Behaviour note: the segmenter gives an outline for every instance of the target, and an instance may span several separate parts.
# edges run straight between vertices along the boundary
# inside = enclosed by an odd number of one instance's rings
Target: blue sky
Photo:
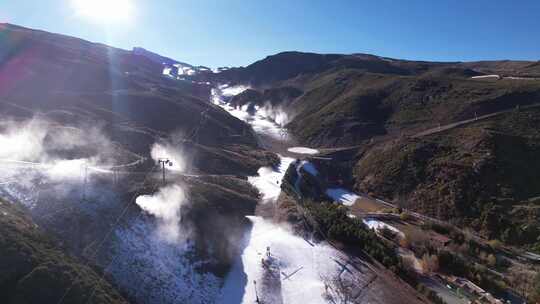
[[[0,0],[0,21],[66,34],[127,49],[139,46],[182,61],[214,67],[246,65],[275,53],[288,50],[310,51],[324,53],[368,53],[397,58],[442,61],[502,59],[540,60],[540,0],[525,0],[517,1],[487,0],[447,1],[442,0],[372,1],[333,1],[306,0],[284,1],[279,0],[265,1],[253,0],[249,1],[229,0],[213,1],[199,0],[99,0],[107,4],[107,8],[98,7],[91,17],[83,14],[74,2],[88,1],[93,4],[98,0]],[[129,10],[129,19],[114,20],[114,15],[122,16]],[[110,8],[112,2],[121,3],[120,7]],[[127,1],[132,9],[120,8]]]

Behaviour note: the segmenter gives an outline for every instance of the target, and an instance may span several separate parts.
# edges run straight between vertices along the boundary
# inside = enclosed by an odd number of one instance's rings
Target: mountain
[[[264,59],[246,67],[228,70],[217,75],[230,82],[250,85],[255,89],[266,90],[267,96],[271,90],[295,89],[301,91],[285,98],[283,108],[293,115],[288,127],[301,142],[313,146],[342,146],[358,144],[375,136],[390,135],[398,133],[413,133],[418,130],[465,119],[480,115],[531,103],[539,96],[540,88],[538,81],[509,79],[498,81],[475,77],[497,72],[510,71],[508,67],[514,68],[512,73],[504,76],[521,77],[529,72],[535,62],[475,63],[444,63],[400,60],[360,54],[348,55],[324,55],[308,53],[284,52]],[[250,100],[259,104],[268,101],[268,97],[258,97]]]
[[[356,182],[355,187],[360,191],[401,203],[403,207],[464,226],[470,227],[489,239],[498,239],[508,244],[540,249],[538,241],[540,212],[538,175],[540,163],[535,156],[540,152],[540,111],[537,107],[512,111],[445,131],[415,138],[403,138],[365,147],[354,168]]]
[[[463,66],[468,67],[475,70],[480,71],[485,74],[498,74],[507,76],[526,77],[540,77],[540,61],[533,62],[531,61],[522,61],[504,60],[499,61],[487,61],[467,62],[462,64]]]
[[[459,76],[468,77],[495,74],[500,74],[504,76],[529,77],[540,77],[539,63],[531,61],[513,61],[509,60],[497,61],[457,62],[436,62],[404,60],[384,57],[368,54],[321,54],[290,51],[269,56],[245,67],[228,69],[216,77],[220,79],[256,86],[273,85],[299,77],[301,80],[303,76],[313,76],[317,74],[333,72],[340,70],[352,70],[364,72],[389,75],[416,76],[432,73],[448,76]]]
[[[62,123],[78,123],[82,120],[100,122],[108,136],[133,152],[147,155],[153,142],[171,133],[182,134],[187,141],[186,148],[194,152],[195,162],[208,173],[255,173],[258,167],[266,162],[269,155],[260,148],[255,137],[251,136],[245,123],[232,117],[220,108],[209,103],[210,86],[186,81],[175,81],[162,75],[163,65],[139,49],[133,52],[88,42],[80,39],[5,24],[1,26],[3,47],[0,54],[2,64],[0,68],[0,110],[2,114],[23,117],[32,117],[38,114]],[[206,166],[206,156],[216,160],[215,166]],[[237,134],[247,134],[241,139]],[[202,120],[205,124],[197,129]],[[203,120],[201,113],[206,115]]]
[[[0,24],[0,165],[0,233],[1,250],[0,299],[9,303],[32,303],[38,298],[53,302],[67,290],[68,302],[125,303],[215,302],[225,294],[239,301],[256,297],[250,288],[275,253],[285,278],[269,290],[281,289],[276,298],[298,299],[300,288],[318,301],[328,296],[344,296],[393,303],[427,301],[418,291],[437,304],[442,299],[427,285],[446,286],[421,272],[438,266],[455,269],[444,273],[466,277],[492,292],[507,291],[507,284],[522,284],[519,277],[503,278],[521,264],[496,241],[540,253],[538,160],[540,137],[540,86],[538,62],[514,61],[448,62],[411,61],[366,54],[324,54],[287,52],[271,55],[246,67],[211,69],[174,60],[141,48],[124,50],[71,37],[7,24]],[[392,207],[380,221],[370,218],[372,210],[355,210],[358,200]],[[298,147],[292,151],[314,151],[320,155],[312,157],[289,151],[297,143],[314,149]],[[353,286],[365,286],[358,290],[341,284],[343,273]],[[409,228],[416,239],[410,243],[404,233]],[[402,278],[418,290],[405,286]],[[442,239],[444,250],[436,249]],[[463,233],[462,227],[476,233]]]
[[[401,74],[405,75],[411,73],[411,71],[390,63],[389,59],[382,60],[375,56],[362,54],[349,55],[333,54],[324,54],[293,52],[284,52],[271,56],[269,56],[244,68],[233,68],[222,72],[219,76],[230,81],[250,84],[255,85],[263,85],[288,80],[303,75],[316,74],[331,70],[335,70],[351,68],[356,69],[373,72]]]
[[[251,223],[244,216],[254,214],[259,194],[247,181],[247,176],[255,175],[260,167],[275,164],[279,158],[262,147],[250,126],[210,102],[211,85],[176,79],[163,74],[162,57],[140,49],[128,51],[67,36],[6,24],[0,24],[0,141],[4,147],[0,153],[2,166],[0,196],[11,203],[2,203],[8,214],[21,206],[24,227],[11,227],[7,216],[1,215],[2,241],[8,245],[0,258],[2,273],[0,285],[6,300],[15,303],[35,303],[37,297],[56,302],[59,294],[66,291],[73,280],[77,282],[65,303],[83,303],[96,290],[89,303],[124,303],[119,293],[136,303],[188,301],[206,301],[219,295],[220,285],[242,246],[241,240]],[[77,265],[77,258],[104,274],[100,280],[90,268]],[[153,287],[140,291],[140,283],[151,278]],[[47,238],[61,240],[62,247],[41,242]],[[79,282],[74,278],[74,273],[83,273],[85,278]],[[169,160],[166,167],[158,167],[160,158]],[[164,204],[163,209],[153,210],[158,203]],[[39,232],[32,229],[34,222],[40,227]],[[40,284],[45,289],[34,289]]]
[[[253,105],[270,107],[288,114],[287,128],[302,145],[330,151],[349,149],[347,154],[335,154],[332,167],[349,169],[341,173],[351,177],[350,188],[395,202],[409,209],[473,228],[488,238],[500,239],[508,243],[538,249],[538,207],[536,197],[540,196],[539,186],[532,180],[538,180],[538,168],[533,156],[537,153],[537,133],[539,112],[535,109],[540,102],[540,84],[538,62],[516,61],[440,62],[409,61],[362,54],[342,55],[286,52],[271,56],[245,67],[222,72],[218,76],[233,84],[247,85],[251,88],[234,97],[232,103],[237,106]]]

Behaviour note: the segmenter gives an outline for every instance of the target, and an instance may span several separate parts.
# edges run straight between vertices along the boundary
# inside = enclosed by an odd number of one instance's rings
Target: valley
[[[212,100],[234,115],[250,123],[257,134],[261,135],[262,145],[279,153],[288,153],[284,156],[279,155],[281,162],[277,168],[265,167],[259,169],[257,177],[249,177],[248,181],[260,191],[262,198],[260,209],[263,216],[249,217],[254,226],[246,237],[247,244],[241,255],[241,265],[234,265],[229,278],[233,277],[234,281],[225,283],[225,289],[238,284],[237,272],[244,271],[246,284],[241,303],[249,303],[258,297],[262,303],[296,303],[307,300],[311,303],[325,303],[335,301],[342,297],[350,297],[351,303],[362,300],[390,303],[398,303],[408,296],[411,303],[419,301],[411,294],[403,293],[399,295],[395,294],[391,296],[389,291],[402,283],[389,276],[379,274],[377,268],[362,260],[348,255],[335,248],[331,244],[298,236],[290,228],[272,222],[277,215],[275,209],[279,207],[277,203],[285,173],[297,161],[291,157],[294,153],[287,150],[293,139],[284,132],[276,119],[279,115],[259,111],[254,114],[247,113],[247,109],[237,109],[229,105],[218,90],[214,90]],[[265,283],[263,278],[266,268],[259,260],[267,254],[276,259],[280,270],[273,274],[275,282]],[[337,281],[349,284],[348,288],[357,290],[354,295],[346,295],[338,288]],[[275,285],[279,284],[278,288],[271,286],[268,291],[264,291],[265,285]],[[303,152],[309,148],[297,147],[296,151]],[[223,303],[235,302],[227,297]],[[238,93],[242,88],[230,91]],[[263,138],[271,138],[267,143]],[[225,294],[232,294],[226,289]],[[235,97],[224,94],[229,98]],[[257,295],[257,288],[261,289]],[[275,140],[281,141],[278,145]],[[363,285],[369,285],[368,289]]]
[[[139,48],[124,50],[67,36],[0,23],[0,165],[0,302],[5,303],[104,303],[446,303],[521,303],[534,300],[540,253],[538,159],[540,133],[540,71],[536,62],[432,62],[401,60],[365,54],[350,55],[280,52],[245,67],[212,69],[182,62]]]

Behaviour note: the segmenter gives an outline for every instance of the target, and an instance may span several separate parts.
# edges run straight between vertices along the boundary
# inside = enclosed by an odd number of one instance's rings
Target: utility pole
[[[198,125],[194,133],[193,140],[195,143],[199,143],[199,132],[202,127],[207,121],[209,117],[208,113],[209,109],[209,107],[202,112],[201,113],[200,120]]]
[[[254,285],[255,292],[256,298],[256,303],[259,304],[261,303],[259,298],[258,295],[257,289],[256,280],[253,281]]]
[[[162,168],[162,180],[164,185],[165,183],[165,165],[173,166],[173,162],[166,158],[159,158],[158,161]]]
[[[82,196],[82,200],[85,201],[86,199],[86,191],[87,183],[88,167],[86,163],[86,162],[80,166],[82,166],[83,174],[84,174],[83,179],[83,185]]]
[[[286,140],[288,136],[288,132],[287,129],[285,129],[281,124],[280,126],[279,133],[281,137],[281,140],[284,141]]]
[[[118,178],[119,172],[118,168],[112,168],[113,181],[113,185],[115,185],[116,186],[118,182],[119,176]]]

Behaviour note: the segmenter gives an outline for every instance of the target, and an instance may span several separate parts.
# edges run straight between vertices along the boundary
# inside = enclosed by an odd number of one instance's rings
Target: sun
[[[72,6],[77,16],[99,24],[113,24],[128,23],[132,20],[134,13],[134,6],[132,0],[71,0]]]

